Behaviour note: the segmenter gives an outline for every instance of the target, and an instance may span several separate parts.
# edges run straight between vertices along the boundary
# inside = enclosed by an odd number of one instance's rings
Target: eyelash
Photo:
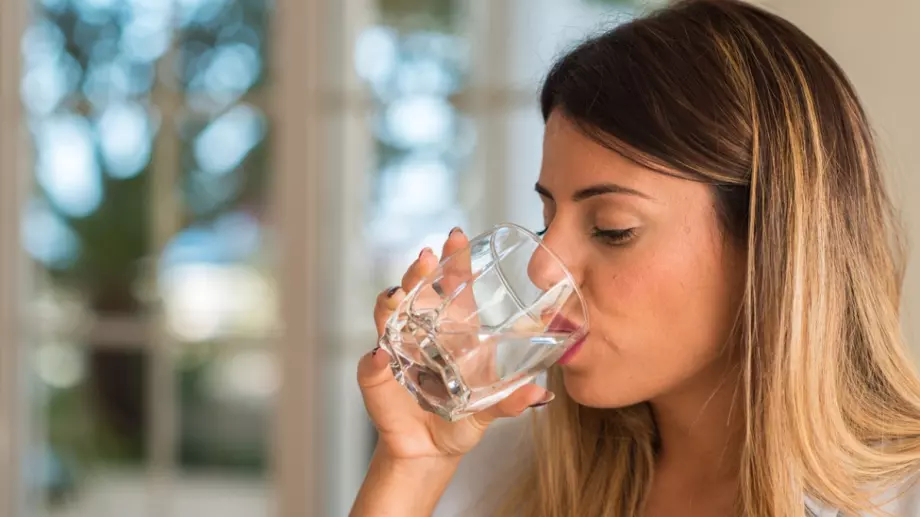
[[[603,230],[595,227],[592,233],[594,237],[603,241],[607,244],[615,246],[623,245],[629,242],[635,235],[635,229],[631,228],[622,230]]]
[[[595,227],[592,232],[592,236],[605,242],[606,244],[616,246],[625,244],[635,236],[635,229],[631,228],[622,230],[603,230]],[[535,233],[542,238],[547,232],[549,228],[545,228]]]

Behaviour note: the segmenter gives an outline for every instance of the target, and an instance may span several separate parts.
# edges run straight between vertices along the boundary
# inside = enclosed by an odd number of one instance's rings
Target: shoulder
[[[882,515],[888,515],[900,517],[920,517],[920,473],[909,476],[904,480],[878,496],[875,501],[879,506]],[[816,517],[840,517],[839,511],[833,508],[821,505],[809,499],[808,506]],[[874,514],[864,514],[864,517],[872,517]]]
[[[492,424],[479,444],[462,459],[455,475],[436,508],[433,517],[470,517],[491,515],[505,490],[514,480],[523,462],[532,452],[532,419],[526,414],[516,418],[499,420]]]
[[[891,515],[895,515],[901,517],[920,517],[920,477],[915,473],[887,491],[882,495],[878,497],[877,501],[881,505],[881,509]]]

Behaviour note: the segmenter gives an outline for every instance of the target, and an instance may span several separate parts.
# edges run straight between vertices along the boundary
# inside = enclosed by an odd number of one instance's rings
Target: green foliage
[[[383,24],[403,31],[424,30],[430,30],[449,33],[453,31],[456,26],[456,19],[459,15],[458,0],[376,0]]]
[[[607,6],[616,7],[634,7],[649,3],[647,1],[641,0],[582,0],[588,3],[598,4]]]

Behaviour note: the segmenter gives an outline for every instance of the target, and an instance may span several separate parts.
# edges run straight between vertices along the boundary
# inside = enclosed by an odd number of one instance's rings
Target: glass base
[[[566,336],[549,333],[525,333],[505,332],[493,336],[483,333],[464,336],[464,340],[477,342],[476,350],[487,353],[475,357],[468,354],[460,365],[449,351],[458,349],[446,346],[440,339],[456,344],[458,336],[435,332],[430,326],[404,323],[420,319],[408,314],[406,317],[394,317],[387,326],[379,344],[391,357],[390,366],[395,378],[415,399],[421,408],[448,421],[456,421],[494,405],[522,386],[528,383],[557,360],[565,350],[563,344]]]
[[[411,394],[421,408],[450,422],[455,422],[493,406],[522,386],[533,381],[536,377],[535,373],[528,372],[502,384],[499,389],[492,389],[485,392],[475,393],[464,386],[455,396],[450,396],[447,386],[439,375],[427,367],[410,362],[395,353],[386,339],[381,339],[381,346],[391,357],[390,367],[396,380]]]

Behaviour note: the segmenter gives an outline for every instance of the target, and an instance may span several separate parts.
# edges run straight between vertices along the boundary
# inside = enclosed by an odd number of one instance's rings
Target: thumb
[[[358,381],[359,387],[363,390],[376,388],[389,382],[397,383],[390,367],[390,357],[388,353],[378,345],[374,349],[363,356],[359,362],[358,367]]]

